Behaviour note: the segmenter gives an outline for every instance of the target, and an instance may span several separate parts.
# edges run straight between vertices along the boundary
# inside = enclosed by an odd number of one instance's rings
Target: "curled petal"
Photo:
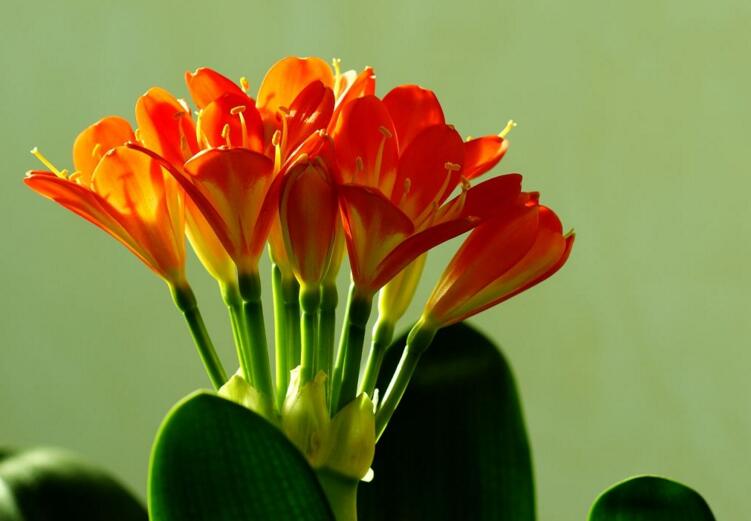
[[[262,111],[272,116],[276,114],[280,107],[288,107],[298,94],[309,84],[317,80],[322,82],[325,87],[333,88],[334,82],[333,72],[327,63],[319,58],[311,57],[307,58],[287,57],[274,64],[266,74],[259,88],[257,99],[257,105]]]
[[[434,217],[434,222],[443,222],[455,219],[471,219],[479,223],[493,217],[499,213],[508,211],[510,207],[529,202],[536,203],[535,197],[539,194],[521,194],[521,174],[507,174],[484,181],[470,188],[441,206]]]
[[[366,96],[352,101],[344,109],[332,134],[336,147],[337,159],[344,183],[352,182],[373,187],[378,187],[383,194],[390,195],[395,181],[398,158],[394,125],[383,102],[374,96]]]
[[[247,97],[241,88],[233,81],[210,68],[202,67],[193,72],[186,72],[185,77],[186,83],[192,98],[194,102],[199,109],[203,109],[213,101],[225,95],[230,95],[243,97]]]
[[[257,262],[266,240],[271,222],[266,200],[272,185],[273,163],[264,155],[241,148],[205,150],[192,158],[185,164],[186,175],[182,177],[184,188],[186,179],[192,188],[187,188],[186,192],[201,210],[241,272],[252,273],[257,269]]]
[[[560,222],[553,212],[547,208],[539,206],[522,206],[514,216],[502,216],[489,220],[471,233],[452,260],[442,276],[426,305],[424,314],[428,321],[441,327],[457,322],[499,303],[548,277],[564,263],[573,241],[563,236]]]
[[[354,281],[358,287],[365,291],[370,290],[373,294],[381,287],[374,284],[374,280],[378,275],[378,266],[389,253],[413,233],[414,227],[411,220],[376,189],[358,185],[341,185],[339,189],[339,198],[344,232]]]
[[[444,114],[435,94],[431,91],[415,85],[402,85],[391,90],[383,99],[395,126],[399,150],[404,151],[416,136],[425,128],[434,125],[440,125],[445,123]]]
[[[310,163],[298,163],[285,177],[282,187],[279,210],[285,245],[293,271],[302,285],[316,286],[320,284],[328,269],[337,228],[339,211],[336,190],[326,170]]]
[[[178,100],[167,91],[155,86],[144,95],[140,97],[136,104],[136,119],[139,129],[139,135],[141,143],[175,165],[180,165],[199,150],[196,138],[195,126],[190,113]]]
[[[419,222],[433,204],[436,209],[443,202],[459,183],[461,165],[464,159],[464,145],[460,136],[453,128],[446,125],[435,125],[424,129],[412,141],[400,157],[395,184],[392,195],[392,201],[396,204],[415,221]]]
[[[259,112],[250,99],[246,95],[226,94],[215,99],[211,102],[201,111],[198,121],[198,133],[203,145],[212,148],[223,146],[231,146],[247,148],[254,151],[263,152],[264,148],[264,129]]]
[[[329,127],[329,131],[333,131],[339,116],[343,107],[350,102],[355,99],[366,96],[373,96],[375,93],[375,74],[372,67],[366,67],[360,74],[356,74],[355,71],[348,71],[340,76],[339,81],[335,87],[335,95],[336,101],[335,108]]]
[[[465,143],[465,153],[463,173],[464,177],[470,180],[478,177],[490,170],[503,158],[508,149],[508,141],[500,136],[494,135],[490,135],[470,140]]]
[[[307,86],[293,101],[289,107],[288,114],[282,117],[287,118],[287,133],[283,147],[285,155],[293,151],[311,134],[326,127],[329,123],[334,106],[334,98],[332,90],[319,81],[314,81]]]
[[[80,183],[85,186],[89,186],[92,174],[102,156],[111,149],[135,139],[133,131],[129,122],[123,118],[116,116],[108,116],[89,126],[78,135],[73,146],[73,158],[74,166],[80,177]]]

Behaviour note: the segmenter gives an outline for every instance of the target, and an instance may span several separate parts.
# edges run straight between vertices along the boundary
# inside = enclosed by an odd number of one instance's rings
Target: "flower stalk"
[[[260,299],[261,293],[260,276],[256,273],[251,275],[240,275],[239,280],[240,295],[243,301],[244,326],[248,340],[250,369],[253,384],[258,391],[270,398],[274,396],[268,353],[268,350],[262,304]]]

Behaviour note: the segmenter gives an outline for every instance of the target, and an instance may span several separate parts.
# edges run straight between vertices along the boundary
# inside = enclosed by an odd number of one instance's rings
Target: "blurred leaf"
[[[83,462],[73,455],[57,449],[41,448],[15,452],[0,449],[0,521],[144,521],[148,519],[146,509],[114,479],[102,471]]]
[[[360,521],[429,520],[434,521],[464,519],[487,521],[530,521],[535,519],[534,487],[530,451],[518,395],[510,368],[496,346],[467,324],[459,324],[440,331],[422,359],[413,380],[376,449],[373,482],[359,485]],[[400,356],[405,341],[402,337],[387,356],[378,386],[384,390]]]
[[[618,483],[601,494],[594,504],[589,517],[589,521],[714,521],[714,517],[706,501],[694,490],[672,480],[654,476],[640,476]]]
[[[312,470],[299,452],[276,427],[248,409],[212,394],[198,391],[179,403],[169,414],[158,432],[152,455],[149,484],[149,504],[152,521],[263,521],[270,520],[329,521],[333,519],[328,503]]]

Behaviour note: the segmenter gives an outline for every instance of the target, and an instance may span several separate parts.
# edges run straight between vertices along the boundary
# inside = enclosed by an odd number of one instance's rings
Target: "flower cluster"
[[[32,151],[49,169],[27,173],[26,185],[94,223],[123,244],[168,284],[179,309],[183,312],[214,387],[279,424],[313,464],[361,479],[373,456],[363,445],[373,446],[401,398],[414,366],[436,331],[505,300],[553,275],[565,262],[573,245],[573,234],[565,234],[555,213],[539,203],[538,194],[523,192],[518,174],[501,175],[477,183],[506,154],[512,122],[499,134],[464,140],[446,119],[434,93],[414,85],[401,85],[378,98],[373,69],[341,72],[336,59],[333,68],[321,59],[288,57],[269,69],[253,99],[246,78],[236,82],[206,67],[185,75],[187,87],[197,111],[162,88],[152,88],[136,101],[136,130],[122,117],[108,116],[82,131],[73,144],[73,173],[56,168],[36,150]],[[470,232],[439,280],[412,331],[400,365],[379,405],[373,397],[383,355],[416,290],[429,249],[465,233]],[[199,259],[218,282],[231,320],[241,370],[229,380],[213,347],[185,275],[185,235]],[[272,261],[275,375],[271,374],[260,296],[259,260],[267,244]],[[334,345],[334,321],[337,304],[336,278],[346,250],[353,281],[338,350]],[[379,311],[365,373],[360,375],[364,339],[374,297],[380,290]]]

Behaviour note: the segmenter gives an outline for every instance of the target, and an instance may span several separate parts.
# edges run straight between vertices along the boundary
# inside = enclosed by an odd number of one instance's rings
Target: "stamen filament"
[[[231,109],[230,113],[233,115],[237,115],[240,121],[242,133],[242,147],[248,148],[247,128],[245,119],[243,113],[246,109],[245,105],[241,105]]]
[[[61,178],[66,179],[66,170],[59,170],[39,151],[37,147],[35,147],[31,150],[31,154],[33,155],[52,172],[57,176]]]
[[[511,130],[517,126],[517,123],[513,120],[509,120],[507,124],[503,130],[498,134],[501,138],[505,139],[508,134],[509,134]]]

